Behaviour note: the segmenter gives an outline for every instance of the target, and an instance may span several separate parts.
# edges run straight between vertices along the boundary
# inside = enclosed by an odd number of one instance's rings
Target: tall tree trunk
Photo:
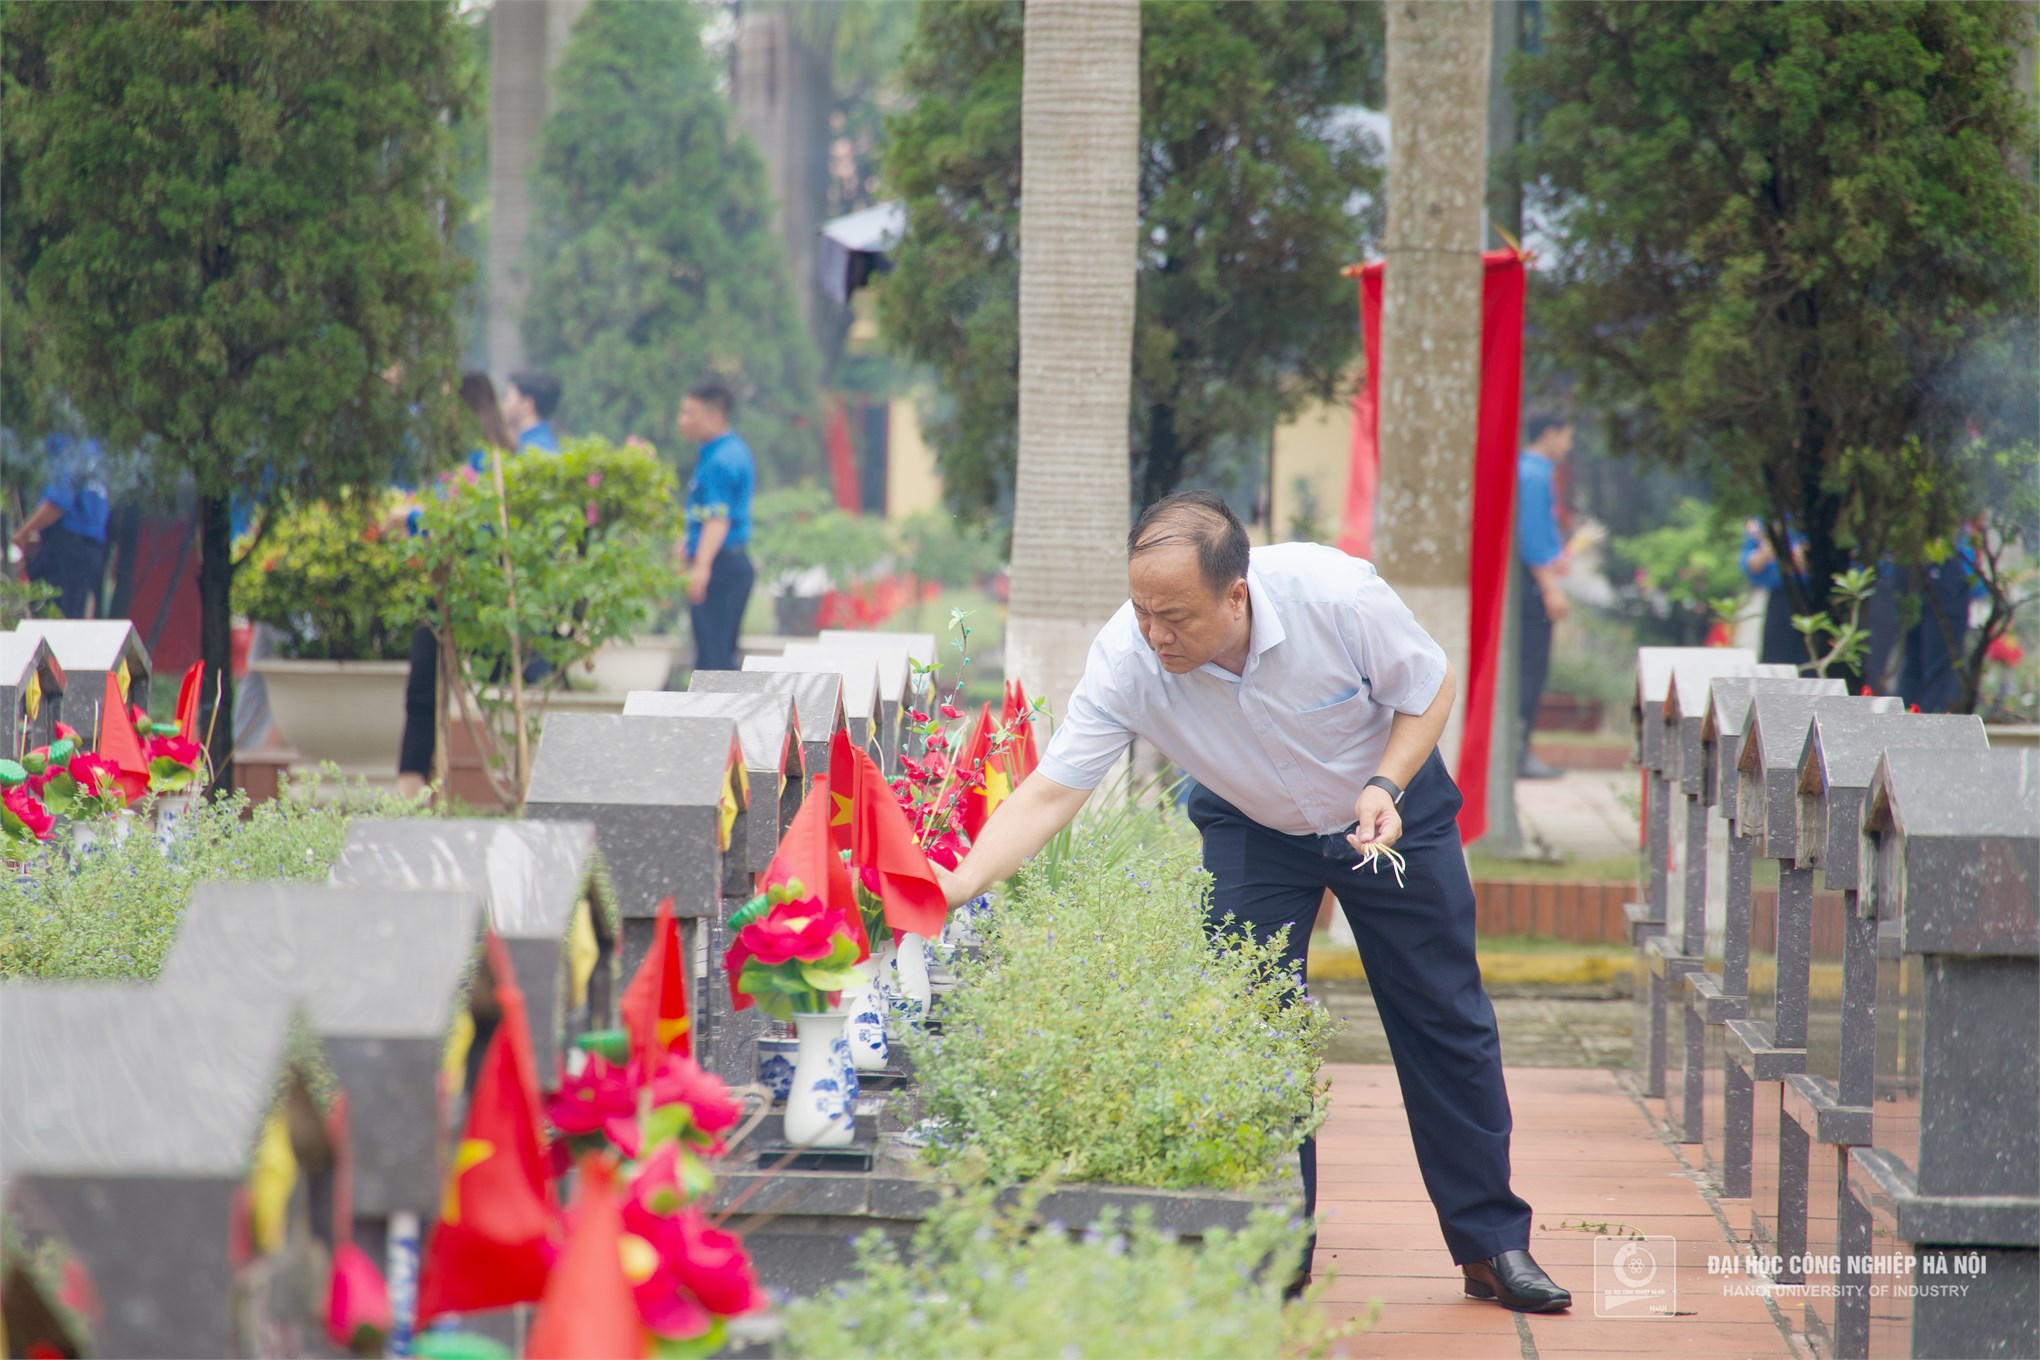
[[[1488,0],[1392,0],[1387,9],[1387,82],[1391,133],[1381,351],[1367,360],[1380,365],[1380,481],[1375,559],[1382,573],[1446,653],[1465,695],[1469,644],[1469,548],[1473,466],[1477,439],[1483,274],[1481,262],[1491,17]],[[1464,702],[1455,705],[1440,748],[1449,768],[1456,765]]]
[[[1129,423],[1135,291],[1140,30],[1137,0],[1029,0],[1026,7],[1020,241],[1018,466],[1015,489],[1011,607],[1006,646],[1006,670],[1064,713],[1096,632],[1126,598],[1123,540],[1129,524]]]
[[[509,373],[526,365],[521,314],[529,286],[524,271],[525,241],[531,213],[530,179],[538,160],[540,131],[548,106],[548,75],[564,52],[569,33],[589,0],[517,0],[494,6],[490,14],[489,131],[489,219],[487,317],[486,326],[488,365],[500,386]]]
[[[234,683],[231,671],[231,627],[232,533],[231,501],[226,497],[200,497],[199,505],[201,535],[198,580],[201,615],[201,655],[205,668],[198,728],[201,742],[210,733],[209,753],[214,774],[212,791],[225,792],[234,788]]]

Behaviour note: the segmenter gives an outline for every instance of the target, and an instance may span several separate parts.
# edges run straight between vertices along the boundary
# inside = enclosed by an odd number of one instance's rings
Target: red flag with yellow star
[[[202,660],[192,663],[181,680],[175,713],[180,735],[185,741],[197,740],[198,734],[197,724],[201,705],[204,664]]]
[[[1016,786],[1038,766],[1038,751],[1032,718],[1032,709],[1021,681],[1016,679],[1008,683],[1002,721],[1013,735],[1004,756],[1012,785]]]
[[[888,781],[867,752],[852,745],[845,731],[838,731],[832,743],[829,777],[832,835],[846,822],[852,866],[871,871],[877,878],[887,921],[894,929],[932,938],[940,934],[947,912],[946,897]]]
[[[109,671],[104,679],[106,685],[96,746],[97,753],[117,765],[115,779],[129,803],[138,802],[148,795],[150,783],[149,765],[115,673]]]
[[[956,778],[973,782],[960,793],[957,805],[958,820],[965,835],[974,841],[997,804],[997,796],[1004,791],[994,786],[1003,783],[1003,771],[994,770],[990,757],[993,725],[988,701],[982,708],[956,761]]]
[[[784,832],[776,853],[759,880],[760,891],[797,880],[808,895],[845,912],[854,923],[859,943],[858,963],[870,956],[848,869],[833,838],[830,819],[837,802],[830,796],[831,784],[828,774],[818,775],[792,822]]]
[[[673,899],[670,895],[658,905],[653,942],[623,995],[620,1010],[632,1054],[643,1062],[647,1072],[656,1070],[662,1054],[669,1051],[692,1058],[691,1030],[686,984],[686,961],[673,911]]]
[[[440,1213],[425,1246],[418,1285],[417,1318],[422,1323],[443,1313],[475,1311],[534,1301],[542,1296],[554,1254],[558,1214],[548,1191],[548,1170],[539,1129],[539,1097],[523,998],[505,947],[492,931],[487,936],[488,958],[501,1015],[475,1083],[463,1132],[447,1174]]]

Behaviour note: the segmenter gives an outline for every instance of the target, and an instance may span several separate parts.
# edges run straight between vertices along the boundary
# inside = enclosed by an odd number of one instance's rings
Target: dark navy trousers
[[[1421,1174],[1454,1260],[1461,1264],[1528,1247],[1531,1207],[1509,1189],[1511,1118],[1493,1006],[1483,990],[1475,952],[1475,903],[1455,820],[1463,799],[1435,751],[1407,789],[1399,807],[1405,831],[1395,847],[1408,862],[1401,888],[1388,868],[1353,870],[1358,856],[1342,834],[1297,836],[1270,830],[1200,785],[1190,793],[1186,811],[1203,836],[1203,863],[1216,882],[1209,914],[1214,930],[1229,913],[1238,927],[1265,941],[1286,927],[1288,959],[1300,978],[1324,888],[1334,891],[1352,928],[1396,1068]],[[1316,1161],[1314,1140],[1306,1140],[1300,1152],[1306,1214],[1315,1212]]]

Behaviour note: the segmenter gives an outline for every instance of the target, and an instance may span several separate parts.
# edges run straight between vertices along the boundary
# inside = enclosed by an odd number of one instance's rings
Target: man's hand
[[[931,861],[931,867],[937,881],[944,891],[947,906],[952,909],[971,899],[974,895],[969,892],[955,871],[951,870]]]
[[[40,545],[40,533],[25,525],[12,534],[11,543],[27,557],[32,557]]]
[[[1364,788],[1355,805],[1357,825],[1353,833],[1348,836],[1348,841],[1357,852],[1369,844],[1377,844],[1385,848],[1393,846],[1403,833],[1403,823],[1393,799],[1386,790],[1378,786],[1371,785]]]
[[[690,569],[687,581],[686,591],[688,600],[695,605],[700,605],[705,601],[711,573],[706,565],[697,563]]]
[[[1565,619],[1570,611],[1569,597],[1555,583],[1544,588],[1541,593],[1543,605],[1548,618],[1555,623]]]

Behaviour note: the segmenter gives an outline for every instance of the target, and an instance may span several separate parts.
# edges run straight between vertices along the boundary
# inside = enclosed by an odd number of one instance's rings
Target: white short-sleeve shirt
[[[1446,655],[1369,563],[1323,545],[1293,543],[1253,549],[1247,579],[1251,609],[1250,654],[1238,677],[1211,662],[1183,675],[1167,673],[1139,632],[1131,602],[1121,607],[1095,639],[1082,677],[1039,765],[1041,774],[1069,788],[1095,789],[1136,736],[1149,741],[1178,767],[1262,825],[1291,834],[1332,834],[1351,826],[1357,795],[1377,770],[1395,713],[1420,714],[1436,697],[1447,668]]]

